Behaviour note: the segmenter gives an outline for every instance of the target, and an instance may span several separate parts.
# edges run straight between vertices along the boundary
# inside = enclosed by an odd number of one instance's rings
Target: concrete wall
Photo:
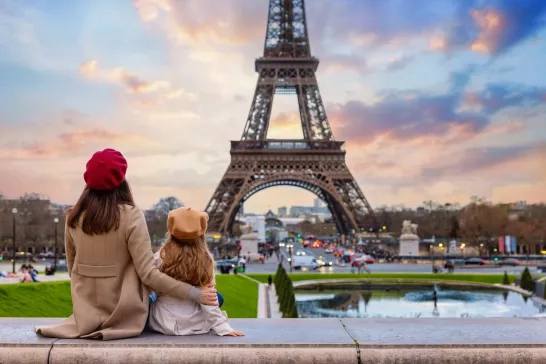
[[[361,364],[365,363],[382,364],[406,363],[431,364],[483,364],[546,363],[546,318],[532,318],[449,319],[435,318],[393,319],[240,319],[229,320],[233,327],[244,332],[244,337],[219,337],[214,334],[176,337],[147,333],[135,338],[111,341],[43,338],[34,333],[34,325],[59,323],[59,319],[41,319],[33,318],[15,319],[0,319],[0,363],[19,364],[41,363],[46,364],[72,364],[76,363],[125,364],[155,363],[168,364],[221,364]]]

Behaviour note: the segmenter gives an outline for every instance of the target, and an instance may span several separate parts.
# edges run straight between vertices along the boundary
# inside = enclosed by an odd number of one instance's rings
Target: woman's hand
[[[244,336],[244,333],[236,330],[234,330],[230,332],[225,335],[226,336],[234,336],[232,337]]]
[[[202,288],[201,287],[200,303],[206,305],[219,307],[217,292],[214,284],[212,283]]]

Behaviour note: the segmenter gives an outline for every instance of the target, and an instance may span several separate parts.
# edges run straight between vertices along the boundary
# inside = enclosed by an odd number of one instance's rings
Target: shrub
[[[509,285],[511,284],[510,281],[509,277],[506,271],[504,273],[503,281],[503,285]]]
[[[535,283],[527,266],[522,273],[521,278],[520,287],[528,291],[533,292],[535,291]]]

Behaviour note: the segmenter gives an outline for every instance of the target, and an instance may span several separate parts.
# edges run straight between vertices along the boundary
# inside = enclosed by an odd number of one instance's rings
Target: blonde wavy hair
[[[212,282],[214,275],[214,260],[206,244],[205,236],[203,235],[198,238],[185,240],[176,239],[169,234],[167,234],[165,243],[160,252],[161,262],[159,268],[161,272],[168,275],[173,278],[197,287],[202,287]]]

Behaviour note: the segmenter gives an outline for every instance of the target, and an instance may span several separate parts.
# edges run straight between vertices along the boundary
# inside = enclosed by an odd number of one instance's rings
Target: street
[[[368,265],[368,269],[373,273],[431,273],[432,269],[430,264],[418,264],[378,263]],[[487,268],[471,267],[467,268],[461,267],[455,267],[455,273],[462,274],[501,274],[505,272],[520,274],[524,270],[525,266],[517,266],[515,267],[508,266],[504,267],[485,267]],[[246,273],[274,273],[279,263],[275,255],[269,259],[263,264],[247,264],[246,269]],[[299,243],[292,243],[293,246],[292,251],[294,256],[298,251],[304,251],[306,255],[311,255],[317,258],[322,257],[323,260],[335,262],[335,258],[333,254],[325,254],[323,248],[305,248]],[[303,273],[315,273],[319,274],[338,273],[351,273],[351,266],[347,264],[343,266],[324,267],[317,270],[304,270]],[[281,252],[284,256],[283,263],[288,270],[287,258],[290,256],[286,247],[282,247]],[[537,269],[533,267],[530,272],[534,273]],[[301,271],[295,271],[293,273],[303,272]]]

